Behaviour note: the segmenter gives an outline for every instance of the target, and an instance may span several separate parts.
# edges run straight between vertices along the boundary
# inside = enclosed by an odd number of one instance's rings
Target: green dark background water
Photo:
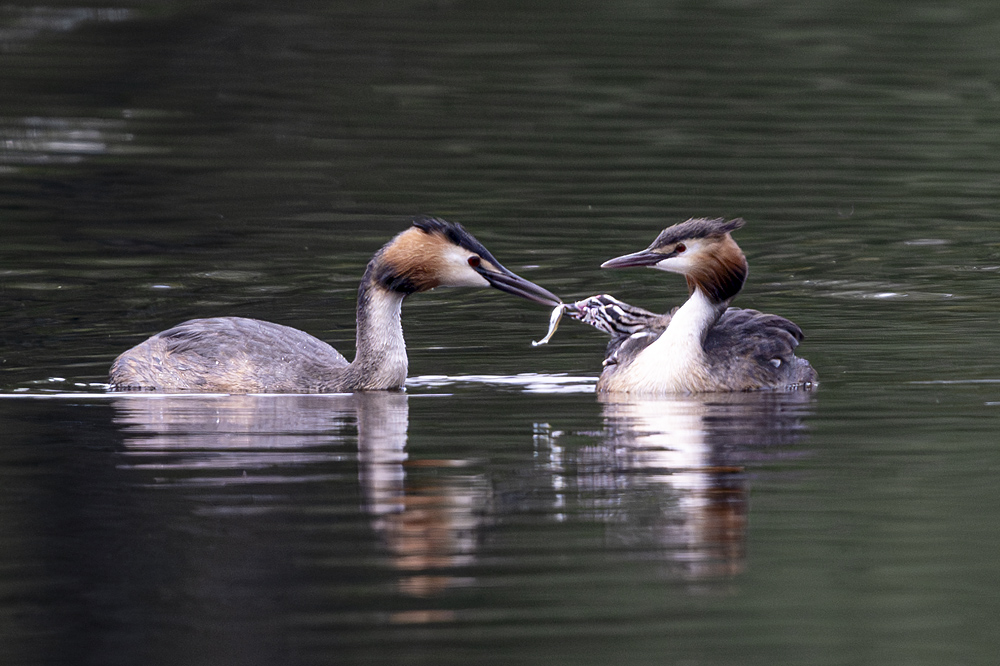
[[[1000,10],[993,2],[265,2],[0,5],[0,428],[0,655],[9,664],[260,663],[993,664],[997,650],[1000,367],[996,280],[1000,267],[1000,227],[995,218],[1000,157]],[[720,396],[614,404],[592,394],[605,340],[598,333],[567,321],[548,347],[529,347],[546,329],[545,309],[496,292],[452,290],[413,297],[403,307],[412,381],[405,396],[119,398],[105,394],[106,370],[117,353],[157,331],[194,316],[247,315],[304,329],[352,355],[356,286],[369,256],[419,212],[461,222],[510,268],[569,300],[603,292],[661,311],[686,297],[682,279],[654,271],[599,271],[601,260],[646,246],[664,226],[695,216],[745,217],[737,238],[751,262],[750,280],[735,304],[787,315],[807,331],[801,352],[820,372],[820,390],[793,396]]]

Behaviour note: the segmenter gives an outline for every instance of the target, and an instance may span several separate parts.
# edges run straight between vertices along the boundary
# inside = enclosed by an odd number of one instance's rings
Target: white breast
[[[719,309],[697,288],[687,302],[674,313],[668,327],[658,339],[637,355],[631,364],[618,370],[609,380],[604,387],[606,391],[654,394],[697,392],[711,390],[712,384],[702,346],[706,330],[717,321]]]

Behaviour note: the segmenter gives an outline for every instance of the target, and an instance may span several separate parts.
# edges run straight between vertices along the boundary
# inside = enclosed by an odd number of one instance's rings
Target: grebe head
[[[748,266],[744,255],[729,233],[744,226],[745,220],[738,218],[732,220],[696,218],[664,229],[647,249],[603,262],[601,268],[618,268],[644,266],[685,275],[690,291],[699,288],[716,302],[728,301],[739,292],[748,275]]]
[[[491,287],[549,306],[556,306],[562,301],[554,294],[506,269],[487,249],[459,224],[430,217],[418,217],[413,220],[413,226],[399,234],[382,249],[374,262],[374,279],[382,288],[405,294],[427,291],[440,286],[461,287]]]

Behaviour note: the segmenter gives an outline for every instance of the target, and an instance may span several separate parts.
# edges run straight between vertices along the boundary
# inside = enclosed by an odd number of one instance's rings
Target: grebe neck
[[[406,294],[386,288],[372,280],[364,279],[359,288],[356,318],[356,356],[342,376],[338,390],[379,390],[402,386],[407,376],[408,363],[401,321],[401,306]]]
[[[696,286],[691,292],[689,299],[679,308],[673,314],[666,330],[656,344],[667,338],[671,339],[670,344],[678,344],[682,347],[695,346],[700,350],[708,331],[719,319],[728,307],[729,300],[718,301],[710,296],[706,291]]]

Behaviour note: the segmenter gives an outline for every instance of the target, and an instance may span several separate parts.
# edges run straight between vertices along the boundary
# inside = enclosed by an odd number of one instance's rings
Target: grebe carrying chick
[[[817,374],[807,360],[799,358],[793,353],[804,336],[800,328],[786,318],[749,309],[731,308],[728,303],[741,291],[749,270],[745,256],[730,234],[746,223],[740,218],[727,221],[720,219],[691,219],[663,230],[647,249],[605,261],[601,268],[649,267],[685,275],[689,291],[688,301],[668,314],[658,314],[627,304],[607,295],[594,296],[555,308],[546,340],[551,336],[562,313],[589,324],[611,335],[597,392],[659,394],[809,388],[817,383]]]
[[[420,217],[378,251],[369,262],[358,290],[355,360],[351,363],[327,343],[299,330],[249,318],[229,317],[190,320],[153,336],[117,357],[110,370],[110,383],[113,390],[145,389],[170,392],[185,391],[237,393],[340,392],[401,389],[406,379],[408,364],[401,322],[401,305],[406,296],[440,287],[492,287],[551,307],[561,303],[557,296],[504,268],[491,253],[460,225],[429,217]]]

